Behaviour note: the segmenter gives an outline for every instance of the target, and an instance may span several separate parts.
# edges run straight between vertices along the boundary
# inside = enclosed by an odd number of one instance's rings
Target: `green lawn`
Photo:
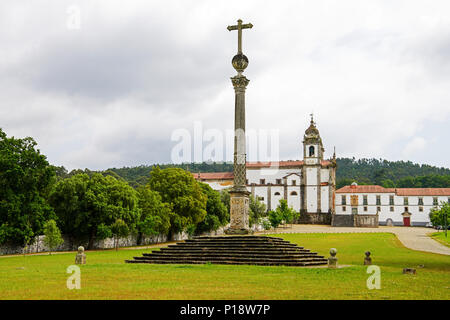
[[[447,230],[447,238],[444,231],[432,233],[430,236],[437,241],[449,247],[450,247],[450,230]]]
[[[66,288],[66,268],[74,262],[75,253],[47,255],[34,255],[0,258],[0,299],[446,299],[450,299],[450,256],[413,251],[405,248],[394,235],[385,233],[366,234],[291,234],[277,235],[327,256],[331,247],[337,248],[339,263],[353,266],[334,270],[321,268],[239,266],[217,265],[153,265],[125,264],[124,260],[151,250],[129,249],[87,252],[87,264],[81,267],[81,290],[70,290]],[[366,286],[368,275],[363,264],[365,250],[372,251],[373,263],[381,267],[381,290],[368,290]],[[417,275],[402,275],[402,267],[416,267],[423,264],[425,268],[417,268]]]

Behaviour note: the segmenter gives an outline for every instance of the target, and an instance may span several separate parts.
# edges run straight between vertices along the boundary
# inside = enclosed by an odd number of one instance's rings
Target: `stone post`
[[[234,149],[234,185],[230,192],[230,228],[224,231],[227,234],[249,234],[249,193],[246,187],[246,148],[245,125],[245,91],[249,81],[242,73],[248,65],[248,58],[242,52],[242,29],[247,29],[252,28],[252,24],[242,24],[242,20],[239,19],[237,25],[227,27],[228,30],[238,30],[238,51],[232,60],[232,64],[238,75],[231,78],[235,93],[235,104]]]

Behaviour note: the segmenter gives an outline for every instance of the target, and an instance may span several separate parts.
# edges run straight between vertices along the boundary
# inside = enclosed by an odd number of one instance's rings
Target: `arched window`
[[[314,146],[310,146],[309,149],[309,155],[310,157],[314,156],[315,152],[314,148],[315,150]]]
[[[290,195],[295,196],[297,195],[297,192],[296,191],[292,191],[290,194]]]
[[[279,196],[280,194],[280,192],[275,192],[274,194],[275,196]]]

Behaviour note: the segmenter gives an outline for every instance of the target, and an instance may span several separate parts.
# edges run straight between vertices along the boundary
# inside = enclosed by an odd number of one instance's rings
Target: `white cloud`
[[[336,145],[338,156],[371,157],[414,161],[449,167],[450,151],[443,148],[439,155],[429,150],[431,144],[423,145],[421,151],[414,148],[431,139],[427,134],[437,127],[445,128],[450,119],[450,18],[448,1],[379,1],[375,2],[347,1],[285,1],[281,4],[271,1],[171,1],[167,2],[141,1],[77,1],[81,15],[81,30],[66,29],[67,9],[74,1],[41,1],[25,4],[4,0],[0,5],[0,125],[8,135],[35,137],[41,149],[53,163],[71,168],[102,168],[170,161],[171,148],[176,144],[170,140],[172,132],[181,127],[192,131],[194,121],[202,121],[204,128],[224,130],[233,128],[234,96],[229,77],[235,74],[230,62],[236,51],[236,34],[225,29],[239,18],[254,25],[253,29],[244,31],[244,52],[251,61],[245,75],[251,80],[247,90],[247,129],[279,129],[282,160],[301,158],[301,140],[309,120],[308,113],[314,112],[328,157]],[[448,145],[448,131],[441,131],[432,142],[434,146]]]

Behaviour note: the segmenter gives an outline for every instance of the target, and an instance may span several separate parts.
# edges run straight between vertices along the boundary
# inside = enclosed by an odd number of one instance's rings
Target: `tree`
[[[230,195],[228,189],[224,189],[220,191],[220,197],[223,204],[225,205],[228,214],[230,211]]]
[[[270,230],[272,226],[270,221],[266,218],[262,219],[262,225],[265,231]]]
[[[430,221],[432,222],[433,226],[441,226],[445,228],[446,226],[450,226],[450,203],[448,202],[444,202],[444,201],[440,204],[439,208],[432,208],[429,215],[430,217]],[[446,233],[447,235],[447,229],[446,231],[445,229]]]
[[[276,211],[280,217],[281,217],[285,224],[292,224],[294,219],[297,217],[297,212],[292,208],[288,206],[287,200],[283,199],[279,199],[279,205],[277,206]]]
[[[259,223],[261,219],[262,218],[268,215],[267,214],[267,213],[265,204],[261,202],[251,195],[250,194],[249,201],[249,225],[252,226]]]
[[[137,226],[138,232],[138,244],[141,244],[142,236],[154,236],[160,234],[167,234],[169,230],[171,217],[173,214],[170,204],[162,202],[162,199],[159,193],[150,189],[149,186],[141,186],[137,188],[138,196],[138,204],[140,211],[139,221]]]
[[[45,236],[43,241],[45,245],[49,247],[50,253],[51,255],[51,251],[63,243],[64,241],[62,238],[61,233],[55,221],[56,220],[50,219],[44,225],[44,234]]]
[[[187,226],[192,224],[196,225],[204,219],[206,215],[206,206],[207,198],[194,178],[191,173],[185,171],[179,168],[173,168],[161,169],[157,167],[152,170],[148,184],[150,188],[160,194],[162,201],[170,204],[174,214],[171,217],[169,232],[169,238],[173,238],[174,233],[182,232]]]
[[[226,225],[229,219],[229,214],[226,207],[221,200],[221,194],[213,189],[207,184],[199,182],[202,192],[207,196],[206,209],[206,215],[203,221],[202,221],[196,225],[195,232],[196,234],[200,234],[204,232],[216,231],[220,226]]]
[[[136,191],[125,182],[118,180],[111,176],[104,176],[98,173],[94,173],[90,176],[85,173],[80,173],[58,182],[50,196],[50,201],[58,218],[58,222],[63,233],[75,238],[83,238],[87,237],[89,241],[88,248],[92,249],[95,238],[101,239],[109,234],[108,229],[119,219],[123,220],[128,227],[130,232],[136,231],[136,226],[139,216],[139,212],[137,204],[138,200]]]
[[[22,139],[8,138],[0,127],[0,245],[8,242],[20,245],[27,245],[33,242],[37,235],[42,234],[44,224],[46,221],[55,217],[52,209],[47,202],[47,198],[52,185],[55,180],[55,172],[53,167],[49,165],[46,158],[36,147],[36,142],[30,137]]]
[[[275,211],[271,210],[268,215],[268,218],[271,225],[274,229],[278,227],[281,223],[283,219],[283,218],[279,212],[280,211]]]
[[[127,224],[121,219],[117,219],[111,226],[111,232],[114,237],[115,241],[115,246],[117,252],[118,249],[118,243],[120,238],[129,236],[130,230]]]

